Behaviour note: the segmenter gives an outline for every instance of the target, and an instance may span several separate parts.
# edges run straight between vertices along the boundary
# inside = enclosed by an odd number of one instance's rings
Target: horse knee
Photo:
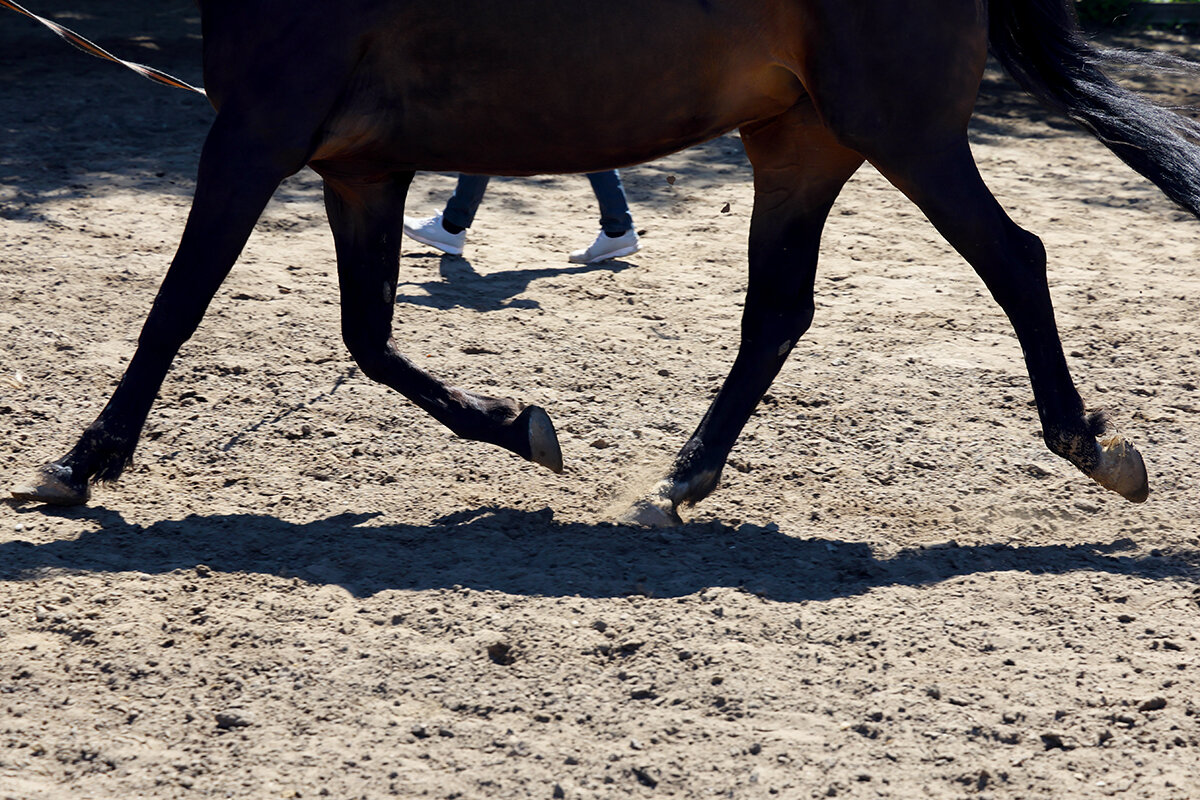
[[[781,355],[786,355],[810,327],[814,319],[815,309],[811,297],[807,302],[802,302],[795,306],[783,309],[773,302],[770,307],[763,303],[755,303],[748,300],[742,321],[742,337],[745,342],[759,342],[768,346],[778,345]]]
[[[998,262],[980,259],[973,264],[995,300],[1009,316],[1029,307],[1032,299],[1042,302],[1049,300],[1049,285],[1047,271],[1047,255],[1044,245],[1039,237],[1021,228],[1006,218],[1009,235],[1000,253],[1004,258]]]
[[[779,339],[777,353],[778,358],[785,359],[810,327],[814,317],[814,310],[811,305],[801,309],[793,315],[789,322],[777,335]]]
[[[343,337],[344,342],[353,359],[367,378],[376,382],[384,382],[388,369],[388,364],[391,354],[387,341],[346,332]]]
[[[815,316],[815,307],[810,298],[808,303],[798,310],[794,318],[792,332],[794,339],[798,339],[806,333],[811,326]]]

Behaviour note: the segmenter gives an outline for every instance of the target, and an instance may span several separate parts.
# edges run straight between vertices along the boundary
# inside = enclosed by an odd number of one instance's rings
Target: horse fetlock
[[[1099,462],[1099,457],[1096,445],[1096,436],[1077,431],[1068,431],[1046,429],[1043,433],[1043,439],[1049,450],[1055,454],[1069,461],[1086,474],[1091,474],[1096,468]]]
[[[1126,500],[1136,503],[1144,502],[1149,494],[1148,477],[1142,456],[1132,443],[1123,436],[1115,435],[1095,442],[1096,467],[1087,473],[1100,485],[1123,496]]]
[[[84,485],[90,482],[115,482],[132,462],[141,426],[131,432],[98,421],[86,430],[69,454],[54,464],[50,465],[66,471],[72,476],[73,482]]]
[[[675,506],[684,505],[694,505],[711,493],[718,485],[722,470],[718,468],[699,471],[693,474],[685,480],[677,479],[670,482],[669,496]]]

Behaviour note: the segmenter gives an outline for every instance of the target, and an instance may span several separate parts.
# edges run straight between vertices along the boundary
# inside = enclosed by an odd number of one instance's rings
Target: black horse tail
[[[1092,46],[1080,31],[1072,0],[989,0],[989,25],[991,50],[1012,77],[1027,91],[1052,108],[1063,113],[1092,133],[1130,167],[1157,185],[1170,198],[1200,218],[1200,123],[1155,104],[1114,82],[1101,70],[1104,65],[1134,64],[1156,70],[1169,69],[1198,70],[1197,64],[1169,57],[1122,51],[1101,51]]]

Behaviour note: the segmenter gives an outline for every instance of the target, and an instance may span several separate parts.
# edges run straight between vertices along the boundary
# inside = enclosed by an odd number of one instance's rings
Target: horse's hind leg
[[[698,427],[678,455],[668,476],[627,514],[626,521],[655,526],[678,524],[677,506],[699,502],[716,487],[728,455],[744,425],[797,342],[812,322],[814,311],[813,289],[821,234],[827,215],[842,187],[864,160],[860,155],[839,145],[817,120],[811,106],[806,102],[777,118],[742,128],[743,143],[754,170],[755,199],[749,241],[749,280],[742,320],[740,349],[728,377]]]
[[[857,43],[853,48],[824,46],[824,41],[813,41],[805,80],[824,121],[843,143],[861,153],[916,204],[952,246],[972,265],[1009,318],[1022,347],[1047,445],[1102,485],[1137,503],[1144,500],[1149,492],[1142,458],[1128,442],[1097,439],[1105,425],[1100,417],[1087,414],[1067,368],[1055,322],[1047,281],[1045,251],[1040,241],[1010,220],[981,179],[968,146],[967,129],[985,64],[987,49],[987,22],[976,0],[919,0],[915,3],[883,4],[879,14],[839,17],[842,36]]]
[[[367,377],[396,389],[461,437],[496,444],[557,472],[562,472],[562,457],[555,431],[547,414],[538,406],[527,406],[508,398],[492,398],[451,387],[422,370],[398,351],[391,336],[405,195],[413,174],[408,172],[370,183],[326,179],[325,202],[335,242],[342,304],[342,331],[345,344]]]
[[[87,502],[91,481],[116,479],[131,459],[140,433],[159,388],[174,357],[199,324],[215,292],[232,267],[261,212],[282,179],[302,166],[303,160],[248,136],[235,114],[223,114],[216,119],[203,148],[193,204],[178,251],[163,282],[140,335],[136,350],[111,400],[66,456],[43,467],[32,485],[12,490],[15,498],[67,505]]]
[[[885,152],[871,158],[874,164],[918,206],[945,237],[974,268],[1011,321],[1023,351],[1047,445],[1100,484],[1134,502],[1144,502],[1149,491],[1145,467],[1134,446],[1117,437],[1098,441],[1106,426],[1101,415],[1088,414],[1070,376],[1057,330],[1047,280],[1045,251],[1040,240],[1011,221],[982,182],[963,135],[948,146],[894,158]]]

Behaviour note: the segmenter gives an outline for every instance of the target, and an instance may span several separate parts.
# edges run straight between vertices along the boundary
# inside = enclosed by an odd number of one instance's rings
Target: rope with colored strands
[[[205,90],[187,83],[157,69],[118,58],[94,43],[59,24],[35,14],[15,3],[8,0],[0,0],[0,6],[8,8],[41,23],[73,46],[89,54],[124,66],[150,80],[172,87],[191,91],[206,97]]]

